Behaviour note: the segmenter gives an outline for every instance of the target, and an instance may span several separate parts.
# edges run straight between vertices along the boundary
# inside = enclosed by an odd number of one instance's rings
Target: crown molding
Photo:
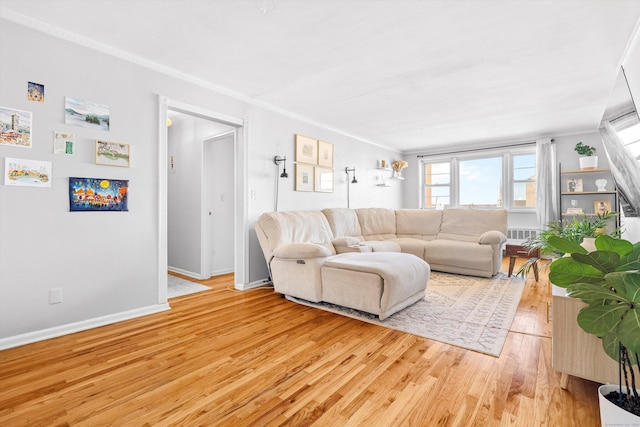
[[[354,134],[296,113],[253,98],[244,94],[229,89],[191,75],[140,57],[106,44],[71,32],[64,29],[0,6],[0,19],[4,19],[12,22],[46,34],[129,62],[165,75],[212,91],[261,108],[332,131],[347,137],[393,152],[402,153],[402,151],[388,147]]]

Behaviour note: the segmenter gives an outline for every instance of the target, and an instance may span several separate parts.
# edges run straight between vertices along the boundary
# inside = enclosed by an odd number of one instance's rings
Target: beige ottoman
[[[322,300],[328,302],[378,315],[381,320],[402,309],[424,298],[426,288],[430,273],[430,267],[425,261],[412,254],[389,252],[374,252],[372,253],[346,253],[328,259],[321,268],[322,288]]]

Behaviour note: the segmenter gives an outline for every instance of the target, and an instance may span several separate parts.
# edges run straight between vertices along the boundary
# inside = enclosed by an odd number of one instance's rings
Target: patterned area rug
[[[197,283],[186,280],[179,277],[168,274],[168,298],[174,298],[180,296],[186,295],[211,289],[207,286]]]
[[[504,273],[499,273],[491,279],[432,272],[428,284],[425,298],[381,321],[375,315],[328,303],[314,303],[288,296],[287,298],[296,302],[397,330],[498,357],[501,352],[509,330],[515,316],[525,283],[521,277],[509,277]]]

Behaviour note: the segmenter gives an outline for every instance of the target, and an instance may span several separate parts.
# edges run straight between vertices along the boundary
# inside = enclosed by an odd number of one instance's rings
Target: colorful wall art
[[[44,103],[45,97],[44,85],[32,82],[28,82],[27,100],[35,102]]]
[[[5,107],[0,107],[0,145],[7,145],[30,148],[32,144],[31,139],[32,113],[27,111],[18,110]]]
[[[5,158],[5,174],[4,185],[10,186],[51,187],[51,179],[52,163],[50,162],[25,159]]]
[[[69,177],[69,189],[70,211],[128,211],[128,180],[121,180],[93,178]]]
[[[69,97],[65,97],[65,123],[71,125],[103,130],[109,130],[110,123],[109,106],[101,104],[95,102],[87,101]]]

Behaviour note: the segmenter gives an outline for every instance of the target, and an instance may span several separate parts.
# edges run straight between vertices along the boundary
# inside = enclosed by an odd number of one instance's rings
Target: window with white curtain
[[[428,209],[442,209],[446,207],[501,208],[512,210],[534,211],[536,206],[536,157],[534,144],[523,147],[508,147],[498,150],[475,151],[466,153],[454,153],[450,155],[423,156],[421,160],[423,182],[422,207]]]
[[[640,161],[640,123],[616,132],[618,136],[623,143],[629,150],[631,152],[635,159]]]

